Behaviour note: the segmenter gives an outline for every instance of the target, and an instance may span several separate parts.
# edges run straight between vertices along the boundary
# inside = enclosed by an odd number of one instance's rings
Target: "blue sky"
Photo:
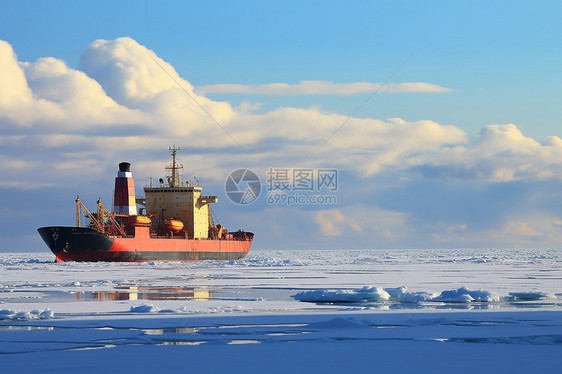
[[[43,249],[35,228],[43,225],[72,224],[75,194],[92,206],[99,195],[109,205],[117,163],[125,160],[132,163],[139,196],[149,176],[158,176],[168,159],[167,145],[179,144],[186,176],[197,175],[209,194],[218,194],[221,202],[215,209],[226,226],[235,229],[241,226],[256,233],[255,245],[261,248],[529,247],[557,246],[561,239],[560,180],[562,161],[561,99],[562,75],[562,32],[559,20],[562,5],[554,1],[522,2],[304,2],[290,1],[272,4],[260,2],[40,2],[3,2],[0,14],[0,159],[3,176],[0,241],[0,250]],[[263,195],[253,205],[233,205],[224,193],[223,182],[230,171],[240,167],[252,168],[265,179],[268,168],[337,168],[340,174],[336,205],[270,206]],[[309,156],[344,123],[343,127],[315,155]],[[211,114],[211,118],[182,90],[186,90]],[[377,85],[389,80],[373,97]]]

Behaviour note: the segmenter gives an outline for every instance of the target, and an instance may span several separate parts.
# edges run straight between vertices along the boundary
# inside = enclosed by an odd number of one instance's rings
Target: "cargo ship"
[[[172,164],[165,167],[168,172],[166,177],[160,179],[156,185],[152,180],[144,188],[145,196],[139,197],[135,195],[134,181],[129,162],[120,162],[115,183],[113,207],[111,213],[99,199],[97,203],[97,210],[91,213],[77,196],[76,203],[76,226],[50,226],[37,229],[41,237],[56,257],[56,262],[79,261],[120,261],[124,262],[167,261],[236,260],[246,256],[251,246],[255,234],[241,230],[230,232],[220,224],[215,224],[210,205],[218,202],[218,196],[202,195],[202,188],[196,180],[184,182],[182,173],[183,165],[175,161],[179,148],[171,147]],[[90,222],[83,227],[81,223],[83,214]],[[137,213],[137,205],[141,206]]]

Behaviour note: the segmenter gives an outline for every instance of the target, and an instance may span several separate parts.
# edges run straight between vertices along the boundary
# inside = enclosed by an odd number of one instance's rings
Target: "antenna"
[[[174,143],[173,147],[169,147],[169,151],[171,152],[172,160],[172,166],[168,166],[164,167],[168,170],[171,170],[171,178],[170,187],[179,187],[177,186],[181,183],[178,183],[180,178],[179,177],[177,170],[182,169],[183,169],[183,164],[176,164],[176,155],[180,148],[175,146],[175,144]]]

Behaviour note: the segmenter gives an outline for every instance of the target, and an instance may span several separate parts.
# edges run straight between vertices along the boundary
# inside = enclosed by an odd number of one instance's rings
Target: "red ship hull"
[[[113,261],[128,262],[169,261],[236,260],[244,257],[249,251],[253,238],[253,234],[242,232],[235,239],[188,239],[184,237],[156,237],[150,236],[148,227],[135,227],[135,236],[127,237],[112,237],[90,228],[62,227],[44,227],[37,230],[56,257],[56,262],[79,261]]]

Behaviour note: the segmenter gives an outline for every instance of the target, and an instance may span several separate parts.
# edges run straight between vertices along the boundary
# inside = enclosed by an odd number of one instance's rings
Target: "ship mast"
[[[172,160],[172,166],[168,166],[164,167],[168,170],[171,170],[171,180],[169,181],[170,187],[179,187],[181,183],[178,183],[180,179],[177,170],[182,169],[183,169],[183,164],[176,165],[176,154],[180,149],[179,147],[175,147],[175,144],[173,147],[169,147],[169,151],[171,152]]]

